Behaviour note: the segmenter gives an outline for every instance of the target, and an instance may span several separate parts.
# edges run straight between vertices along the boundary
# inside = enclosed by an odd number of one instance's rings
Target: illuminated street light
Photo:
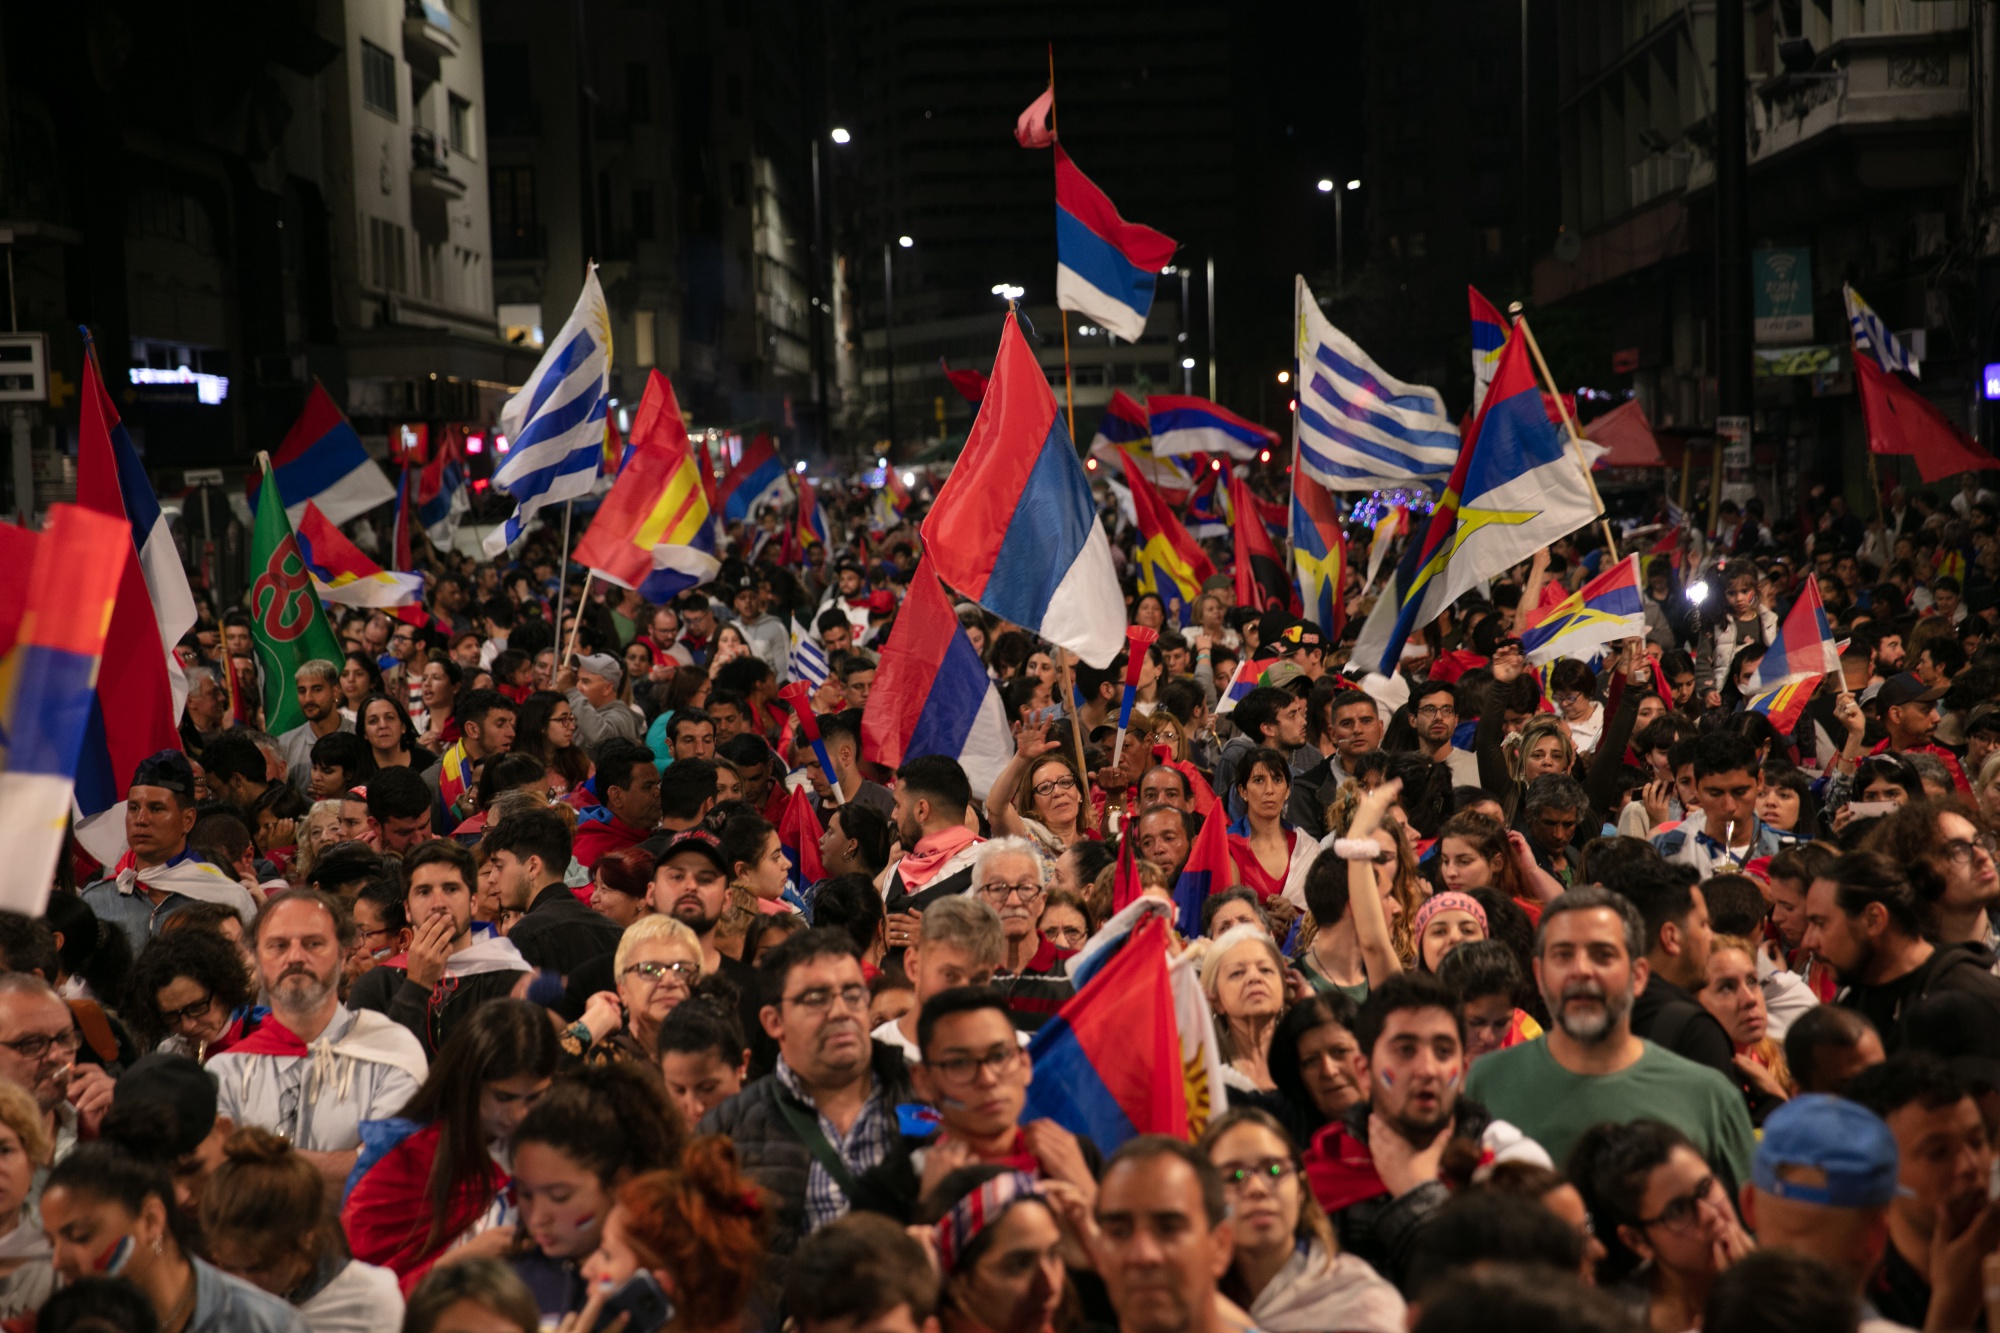
[[[898,244],[901,248],[908,249],[913,247],[914,243],[913,238],[907,235],[902,235],[898,237]]]
[[[1334,183],[1331,179],[1325,178],[1321,178],[1317,183],[1317,189],[1322,193],[1331,193],[1334,189]]]
[[[1346,182],[1346,189],[1350,191],[1358,190],[1361,186],[1361,181],[1358,179],[1352,179]]]
[[[1291,375],[1289,370],[1280,370],[1276,376],[1278,384],[1286,384],[1290,382]]]
[[[1181,363],[1183,369],[1190,370],[1194,368],[1196,363],[1194,358],[1190,357],[1184,357]]]
[[[840,127],[835,127],[830,132],[830,138],[836,145],[845,145],[851,142],[851,135],[847,129]]]

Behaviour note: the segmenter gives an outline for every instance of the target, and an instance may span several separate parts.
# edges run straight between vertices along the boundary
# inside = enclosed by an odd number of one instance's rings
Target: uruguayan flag
[[[1843,284],[1843,293],[1854,348],[1857,354],[1867,352],[1871,354],[1885,373],[1901,370],[1920,377],[1920,360],[1908,351],[1857,292],[1849,285]]]
[[[544,507],[590,494],[602,462],[612,343],[608,312],[593,264],[574,310],[522,389],[501,408],[500,429],[510,442],[509,455],[493,476],[493,486],[516,499],[517,511],[484,539],[485,554],[495,557],[520,539],[528,519]]]
[[[794,617],[790,623],[791,643],[788,666],[790,679],[804,681],[816,690],[824,683],[828,673],[828,663],[823,646],[810,637]]]
[[[1461,439],[1436,390],[1403,383],[1387,375],[1354,343],[1326,320],[1302,277],[1296,279],[1298,381],[1295,425],[1299,466],[1330,490],[1349,491],[1421,485],[1435,489],[1443,485],[1456,460]]]

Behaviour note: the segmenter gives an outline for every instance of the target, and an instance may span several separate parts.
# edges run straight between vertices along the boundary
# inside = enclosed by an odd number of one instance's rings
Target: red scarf
[[[899,876],[907,892],[914,892],[927,884],[949,860],[978,839],[972,831],[960,824],[923,837],[899,862]]]
[[[302,1057],[310,1054],[307,1044],[272,1014],[264,1019],[258,1027],[230,1048],[232,1053],[248,1055],[264,1055],[282,1057]]]
[[[1303,1157],[1303,1169],[1307,1184],[1325,1212],[1331,1215],[1353,1205],[1386,1193],[1387,1188],[1376,1170],[1368,1146],[1351,1135],[1343,1121],[1336,1118],[1314,1135]]]

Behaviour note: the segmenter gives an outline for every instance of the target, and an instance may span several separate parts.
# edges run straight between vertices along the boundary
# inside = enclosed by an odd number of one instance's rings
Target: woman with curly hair
[[[655,1284],[674,1313],[670,1321],[647,1325],[628,1323],[623,1333],[656,1333],[670,1324],[689,1333],[734,1333],[742,1327],[746,1305],[764,1260],[772,1218],[770,1202],[761,1189],[739,1170],[735,1147],[723,1136],[708,1136],[689,1145],[678,1167],[633,1177],[619,1189],[599,1245],[583,1267],[592,1292],[579,1324],[590,1329],[605,1299],[628,1283]]]
[[[551,789],[558,797],[578,787],[590,776],[593,767],[588,756],[576,743],[578,720],[574,709],[564,695],[543,689],[530,694],[520,707],[512,753],[535,756],[544,763],[549,773]]]
[[[134,960],[127,982],[121,1014],[136,1041],[145,1049],[187,1054],[204,1061],[227,1050],[256,1030],[270,1011],[253,1005],[258,995],[238,948],[216,931],[195,929],[164,931],[148,942]]]

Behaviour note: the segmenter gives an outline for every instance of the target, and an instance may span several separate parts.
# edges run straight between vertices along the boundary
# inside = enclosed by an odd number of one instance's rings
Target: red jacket
[[[573,844],[573,856],[586,869],[592,868],[601,857],[611,852],[636,845],[651,836],[651,831],[639,829],[625,822],[607,809],[602,819],[580,820]]]

